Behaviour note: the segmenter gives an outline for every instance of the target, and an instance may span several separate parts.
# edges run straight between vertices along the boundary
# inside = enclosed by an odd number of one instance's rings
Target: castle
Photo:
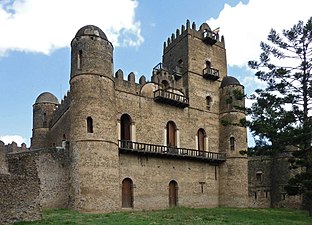
[[[207,24],[203,23],[199,28],[187,21],[186,25],[177,30],[164,44],[162,62],[153,68],[150,83],[143,75],[139,79],[139,84],[135,82],[135,75],[131,72],[125,80],[123,70],[113,71],[113,45],[101,29],[92,25],[83,26],[76,34],[71,43],[71,59],[70,90],[61,102],[52,94],[47,92],[40,94],[33,105],[33,126],[31,142],[31,151],[7,155],[9,169],[25,179],[29,173],[36,178],[32,185],[34,209],[39,204],[44,207],[64,207],[82,211],[117,211],[125,208],[140,209],[160,209],[174,206],[197,207],[248,207],[248,158],[238,152],[247,149],[247,140],[244,107],[244,88],[236,78],[227,75],[226,51],[224,38],[213,32]],[[15,178],[10,177],[2,180],[2,184],[13,182]]]

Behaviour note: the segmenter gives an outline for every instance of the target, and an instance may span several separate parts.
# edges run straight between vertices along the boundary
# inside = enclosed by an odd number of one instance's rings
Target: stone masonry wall
[[[0,224],[10,224],[16,221],[26,221],[39,220],[41,217],[41,207],[39,199],[40,186],[40,182],[37,171],[37,158],[29,155],[22,158],[16,157],[14,155],[10,155],[8,160],[9,170],[10,174],[0,174]]]
[[[290,170],[288,169],[289,165],[288,159],[291,157],[289,153],[285,153],[278,155],[273,161],[273,158],[269,156],[257,156],[249,157],[248,161],[248,165],[249,201],[249,206],[256,208],[279,207],[300,208],[302,200],[302,196],[289,196],[284,189],[284,187],[287,183],[290,177],[294,175],[297,171]]]
[[[217,207],[219,203],[218,190],[219,185],[218,168],[205,162],[192,161],[188,160],[183,160],[168,158],[159,158],[126,154],[120,154],[120,185],[124,178],[130,178],[133,182],[134,189],[133,191],[134,209],[159,209],[169,207],[169,182],[173,180],[177,182],[178,186],[178,206],[191,207]]]

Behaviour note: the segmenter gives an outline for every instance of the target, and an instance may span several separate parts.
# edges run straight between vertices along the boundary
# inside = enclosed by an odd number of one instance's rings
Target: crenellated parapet
[[[139,94],[141,88],[147,81],[146,82],[146,78],[143,74],[139,79],[139,83],[136,83],[136,78],[134,73],[132,72],[129,73],[126,80],[125,78],[124,80],[124,74],[122,70],[120,68],[115,74],[115,78],[114,76],[115,82],[115,86],[116,90],[127,92],[134,94]]]
[[[61,102],[58,106],[54,112],[52,119],[50,122],[50,127],[52,127],[68,109],[69,109],[72,97],[71,98],[71,93],[68,91],[66,95],[64,95],[64,97],[61,101]]]
[[[165,43],[164,41],[164,53],[168,51],[177,43],[187,35],[191,35],[199,39],[200,39],[207,44],[212,45],[216,44],[220,45],[224,48],[224,38],[225,37],[221,36],[221,40],[217,31],[211,30],[210,26],[206,23],[203,23],[197,30],[195,22],[192,23],[192,26],[189,20],[187,20],[185,25],[181,25],[181,29],[177,29],[176,32],[171,34],[171,38],[170,36]]]

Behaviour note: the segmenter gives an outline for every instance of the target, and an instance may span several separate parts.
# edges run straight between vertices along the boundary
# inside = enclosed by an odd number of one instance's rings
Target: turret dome
[[[52,94],[49,92],[45,92],[41,94],[37,97],[37,98],[35,102],[35,104],[42,103],[46,103],[59,104],[57,97]]]
[[[232,85],[241,85],[239,81],[234,77],[230,76],[225,76],[227,77],[224,77],[221,83],[221,88]]]
[[[108,40],[106,35],[99,27],[92,25],[87,25],[79,29],[75,36],[77,39],[77,37],[86,36],[94,36],[99,37],[103,39]]]

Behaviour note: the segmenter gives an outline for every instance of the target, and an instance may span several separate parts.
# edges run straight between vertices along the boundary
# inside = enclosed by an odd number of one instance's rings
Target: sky
[[[126,75],[133,71],[137,77],[144,75],[149,79],[154,66],[161,62],[163,43],[168,37],[189,20],[196,23],[198,28],[205,21],[212,29],[220,27],[220,34],[224,35],[227,52],[228,75],[236,77],[245,87],[247,95],[251,94],[256,88],[263,88],[265,84],[255,78],[255,72],[247,67],[247,62],[258,58],[261,52],[259,45],[261,41],[265,41],[271,28],[281,31],[290,28],[300,20],[306,21],[311,16],[312,0],[304,0],[288,1],[284,0],[161,0],[154,1],[148,0],[0,0],[0,139],[7,144],[15,141],[19,145],[24,142],[29,146],[32,129],[32,106],[39,94],[47,91],[53,93],[60,101],[69,89],[70,57],[70,42],[78,30],[85,25],[92,24],[101,28],[105,33],[114,46],[114,72],[121,68]]]

